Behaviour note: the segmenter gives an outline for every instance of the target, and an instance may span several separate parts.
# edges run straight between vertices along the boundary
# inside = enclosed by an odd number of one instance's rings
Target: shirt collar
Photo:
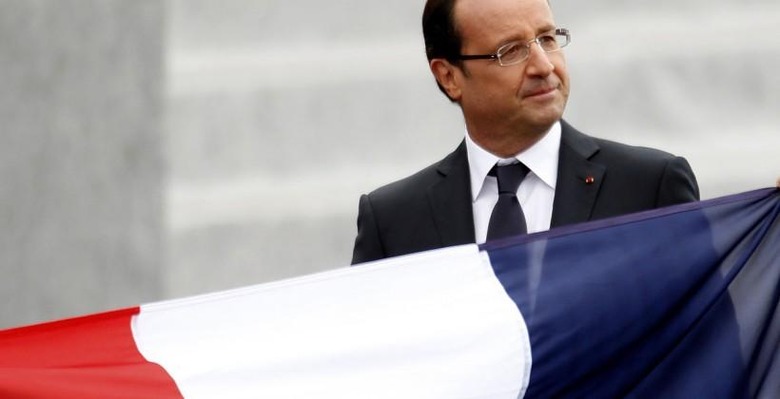
[[[560,122],[556,122],[550,129],[539,141],[529,148],[513,157],[506,159],[500,158],[487,151],[474,142],[467,131],[465,140],[469,165],[472,191],[472,201],[476,201],[489,171],[497,162],[501,164],[510,163],[516,160],[521,162],[529,168],[532,174],[536,175],[540,180],[554,190],[557,183],[557,174],[559,153],[561,137],[561,127]]]

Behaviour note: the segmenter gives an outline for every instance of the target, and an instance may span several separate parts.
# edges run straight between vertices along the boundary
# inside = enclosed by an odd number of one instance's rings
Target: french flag
[[[294,279],[36,325],[0,331],[0,398],[491,398],[780,398],[780,190],[766,189],[475,245],[466,245],[394,258]]]

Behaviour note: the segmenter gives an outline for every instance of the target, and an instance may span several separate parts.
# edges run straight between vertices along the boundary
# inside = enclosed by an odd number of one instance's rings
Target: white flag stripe
[[[494,275],[486,254],[480,253],[474,244],[385,260],[286,281],[191,298],[145,305],[133,321],[133,331],[139,350],[147,360],[161,364],[175,380],[185,398],[444,398],[448,399],[469,398],[514,399],[521,397],[528,383],[531,365],[530,342],[525,324],[519,312]]]

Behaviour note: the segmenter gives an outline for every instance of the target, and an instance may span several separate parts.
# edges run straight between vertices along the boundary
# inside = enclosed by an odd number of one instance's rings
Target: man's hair
[[[461,38],[454,21],[454,8],[456,0],[428,0],[424,8],[422,22],[423,32],[427,58],[429,62],[435,58],[442,58],[459,67],[462,66],[462,62],[459,58],[462,42]],[[437,81],[438,88],[451,100],[454,101],[444,89]]]
[[[457,63],[459,59],[461,44],[461,39],[454,22],[454,8],[456,0],[428,0],[424,9],[422,23],[427,57],[429,61],[435,58],[442,58],[446,59],[452,63]]]

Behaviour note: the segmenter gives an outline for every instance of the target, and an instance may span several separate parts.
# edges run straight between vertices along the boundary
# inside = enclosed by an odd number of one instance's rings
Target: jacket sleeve
[[[357,221],[357,234],[353,250],[352,265],[371,261],[384,258],[385,254],[378,231],[378,228],[369,196],[364,194],[360,197]]]
[[[683,203],[697,201],[700,199],[699,187],[695,176],[689,164],[685,158],[679,157],[673,157],[667,164],[659,184],[656,207],[663,207]]]

